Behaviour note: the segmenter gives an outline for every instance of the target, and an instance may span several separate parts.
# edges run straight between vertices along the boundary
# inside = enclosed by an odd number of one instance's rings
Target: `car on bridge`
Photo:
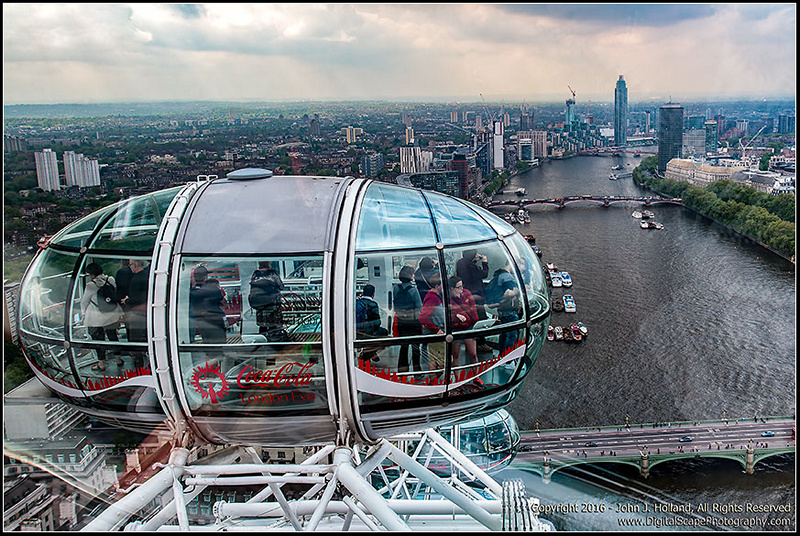
[[[521,452],[528,452],[534,449],[532,445],[524,445],[519,448],[520,453]]]
[[[598,446],[597,442],[593,441],[590,441],[584,444],[586,445],[584,446],[589,447],[596,447]]]
[[[761,433],[762,438],[763,437],[772,437],[775,435],[773,431],[765,431]]]
[[[679,442],[691,442],[693,441],[693,437],[689,436],[685,436],[680,438],[679,437]]]

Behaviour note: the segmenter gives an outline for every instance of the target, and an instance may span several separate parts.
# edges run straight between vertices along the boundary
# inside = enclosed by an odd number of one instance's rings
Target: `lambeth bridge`
[[[704,421],[645,424],[626,424],[621,426],[567,429],[534,430],[522,433],[519,450],[512,464],[515,468],[537,472],[547,484],[552,474],[563,468],[585,463],[620,463],[639,467],[641,477],[647,478],[652,467],[660,463],[687,458],[725,458],[739,462],[747,474],[754,474],[756,463],[768,457],[795,452],[795,417],[778,417],[760,418],[754,417],[749,419],[725,419],[717,421]]]
[[[569,205],[577,203],[583,204],[588,203],[594,204],[606,207],[617,204],[630,203],[638,203],[647,207],[659,204],[667,204],[682,205],[682,198],[671,198],[656,196],[614,196],[583,195],[579,196],[568,196],[559,198],[541,199],[522,199],[518,201],[510,200],[505,200],[488,203],[487,208],[492,209],[524,209],[539,205],[550,206],[562,209]]]

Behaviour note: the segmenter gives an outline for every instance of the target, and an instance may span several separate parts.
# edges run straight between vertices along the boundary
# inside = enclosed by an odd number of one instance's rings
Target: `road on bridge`
[[[517,454],[517,461],[540,461],[546,456],[551,459],[583,457],[640,455],[646,451],[651,454],[686,453],[714,450],[781,447],[794,446],[793,430],[796,422],[792,419],[747,419],[715,422],[681,423],[674,425],[633,424],[616,428],[563,429],[535,431],[528,431],[521,434],[520,447]]]

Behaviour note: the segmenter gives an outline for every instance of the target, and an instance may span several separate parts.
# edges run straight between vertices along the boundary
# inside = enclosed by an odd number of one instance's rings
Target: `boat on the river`
[[[563,340],[564,336],[564,331],[562,327],[560,326],[556,326],[554,330],[554,335],[556,340]]]
[[[640,222],[640,227],[643,229],[649,229],[650,227],[649,222],[643,220],[641,221]]]
[[[524,235],[524,237],[527,241],[528,243],[532,245],[536,243],[536,239],[534,235],[528,234]]]
[[[611,167],[612,170],[621,170],[622,168],[622,166],[618,164]]]
[[[547,339],[547,340],[552,341],[555,339],[555,335],[553,326],[548,326]]]
[[[582,335],[585,337],[588,335],[588,328],[580,321],[576,323]]]
[[[567,326],[563,328],[563,338],[564,342],[573,342],[574,340],[571,329]]]
[[[643,210],[642,212],[641,210],[642,218],[643,219],[649,219],[654,217],[655,216],[653,212],[648,210]]]
[[[642,213],[639,211],[633,211],[631,215],[635,218],[640,219],[642,218]]]
[[[572,281],[571,277],[569,273],[565,271],[561,271],[563,272],[560,272],[560,277],[562,281],[562,285],[565,287],[571,287],[572,285]]]
[[[581,332],[579,328],[576,324],[572,324],[570,327],[571,334],[574,341],[577,342],[582,342],[583,337]]]
[[[543,256],[542,255],[542,250],[540,247],[536,246],[532,246],[532,248],[535,254],[539,257]]]
[[[527,190],[524,188],[519,188],[515,190],[515,194],[518,196],[523,196],[527,194]]]
[[[574,299],[572,295],[563,295],[564,308],[565,312],[570,313],[576,313],[576,304]]]
[[[551,286],[554,287],[562,287],[563,283],[559,274],[557,273],[552,273],[551,276]]]

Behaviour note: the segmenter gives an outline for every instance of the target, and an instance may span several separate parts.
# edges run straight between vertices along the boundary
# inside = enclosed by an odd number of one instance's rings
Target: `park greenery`
[[[662,195],[681,198],[684,206],[769,247],[787,257],[795,257],[795,194],[772,195],[731,180],[717,180],[705,187],[694,185],[687,182],[656,176],[657,157],[648,157],[633,171],[633,178],[635,183],[648,188]]]

